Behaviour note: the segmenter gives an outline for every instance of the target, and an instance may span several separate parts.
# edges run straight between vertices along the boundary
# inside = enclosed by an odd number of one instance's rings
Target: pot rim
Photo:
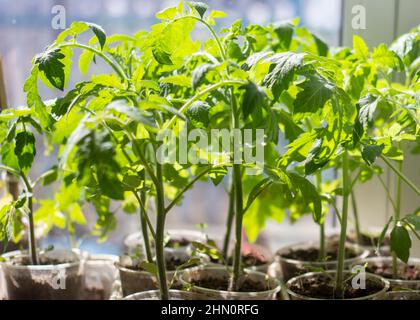
[[[246,292],[235,291],[221,290],[212,289],[198,286],[194,285],[193,288],[197,288],[201,291],[209,293],[214,292],[223,292],[227,293],[231,295],[256,295],[254,294],[262,295],[267,294],[267,295],[276,293],[281,290],[281,286],[279,280],[275,278],[271,277],[264,273],[247,269],[244,269],[244,272],[248,274],[254,274],[266,279],[270,281],[276,285],[271,289],[262,291]],[[212,270],[222,270],[227,272],[227,268],[219,266],[200,266],[186,269],[181,273],[179,277],[179,281],[184,285],[192,285],[184,279],[184,277],[187,271],[189,272],[197,270],[205,270],[203,269]]]
[[[4,265],[7,268],[12,268],[20,270],[31,270],[38,271],[42,270],[44,271],[53,270],[58,268],[63,269],[80,266],[83,262],[83,260],[77,252],[73,250],[69,250],[76,254],[79,260],[74,262],[70,262],[52,265],[15,265],[10,263],[11,258],[16,256],[23,255],[23,250],[17,250],[8,252],[0,256],[7,260],[0,263],[0,265]]]
[[[158,298],[160,294],[160,291],[158,290],[149,290],[147,291],[139,292],[131,294],[122,298],[122,300],[140,300],[138,299],[134,299],[137,298],[139,296],[156,295]],[[194,296],[195,295],[199,295],[201,294],[189,291],[186,291],[173,289],[169,289],[169,295],[173,294],[188,295]],[[142,300],[152,300],[149,298],[150,299],[145,298],[147,299],[139,299]]]
[[[276,251],[275,256],[275,261],[280,262],[285,262],[291,264],[305,264],[313,266],[320,266],[333,265],[337,264],[337,260],[331,260],[322,262],[320,261],[309,261],[299,260],[288,258],[283,257],[280,252],[281,251],[293,248],[293,247],[300,246],[304,245],[313,247],[317,247],[318,242],[314,241],[308,241],[306,242],[300,242],[288,245],[281,248]],[[360,254],[353,258],[343,260],[347,263],[357,262],[362,259],[366,259],[369,255],[370,251],[363,247],[359,245],[346,242],[346,247],[351,248],[357,252],[360,252]]]
[[[148,275],[153,276],[153,274],[147,271],[141,270],[134,270],[126,267],[120,264],[120,262],[115,262],[115,266],[120,272],[121,270],[127,273],[140,274],[144,275]],[[169,275],[174,275],[176,271],[176,270],[174,271],[166,271],[166,274]],[[183,269],[186,270],[188,269]]]
[[[392,284],[406,285],[411,284],[420,284],[420,280],[413,280],[395,279],[381,276]],[[392,263],[392,257],[390,256],[381,256],[377,257],[371,257],[364,259],[364,262],[367,263],[372,262],[376,262],[380,261],[384,263]],[[413,264],[419,267],[420,270],[420,258],[416,258],[412,257],[414,258],[409,258],[408,263],[409,264]],[[400,264],[404,264],[406,263],[400,262],[398,263]]]
[[[299,299],[308,300],[338,300],[336,299],[324,299],[307,296],[302,295],[295,292],[289,289],[291,283],[299,280],[299,279],[316,275],[319,275],[327,273],[332,274],[336,273],[335,269],[322,272],[311,272],[300,275],[292,278],[287,281],[286,285],[287,293],[291,296],[295,297]],[[390,289],[390,284],[388,280],[384,278],[374,274],[370,273],[366,273],[366,276],[371,279],[375,279],[383,284],[383,288],[379,291],[370,295],[356,298],[348,299],[342,299],[345,300],[367,300],[386,293]]]

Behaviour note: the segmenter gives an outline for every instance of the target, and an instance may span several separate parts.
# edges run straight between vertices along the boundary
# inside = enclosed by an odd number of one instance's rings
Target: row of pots
[[[125,268],[115,256],[103,255],[90,256],[76,251],[71,256],[75,261],[51,265],[40,265],[36,266],[18,265],[14,259],[21,252],[14,252],[3,255],[6,262],[1,262],[8,299],[109,299],[114,292],[113,298],[138,299],[153,299],[158,297],[157,282],[150,272]],[[330,279],[334,278],[335,261],[318,262],[293,259],[287,256],[289,252],[317,246],[315,242],[284,247],[277,252],[273,263],[247,268],[241,281],[250,283],[260,289],[253,292],[249,287],[243,292],[232,292],[227,290],[229,273],[226,267],[204,260],[202,265],[185,269],[175,275],[176,271],[168,271],[167,276],[172,284],[171,297],[175,299],[235,299],[239,300],[254,299],[276,299],[281,289],[280,282],[286,282],[281,295],[295,299],[311,299],[315,298],[293,291],[306,283],[329,275]],[[420,280],[406,280],[388,279],[372,274],[367,274],[366,281],[377,283],[378,292],[356,299],[384,299],[388,289],[397,290],[412,290],[408,293],[393,293],[387,296],[397,299],[406,298],[411,295],[415,297],[415,291],[420,289]],[[372,266],[390,265],[391,257],[367,257],[372,253],[366,248],[361,248],[352,244],[347,245],[356,254],[345,261],[346,269],[365,263]],[[198,232],[178,232],[171,233],[172,238],[181,238],[189,241],[205,241],[206,236]],[[166,248],[165,253],[170,256],[189,256],[192,245],[186,244],[171,248]],[[131,252],[141,244],[140,235],[136,234],[128,237],[125,242],[127,252]],[[409,264],[416,266],[416,270],[420,272],[420,259],[411,259]],[[121,285],[121,294],[115,294],[117,280],[119,274]],[[51,260],[64,258],[47,252],[45,256]],[[206,288],[207,283],[220,284],[217,288]],[[176,291],[188,286],[192,292]],[[330,270],[326,272],[310,272],[315,270]],[[2,282],[0,278],[0,295]],[[65,255],[64,260],[70,260]]]

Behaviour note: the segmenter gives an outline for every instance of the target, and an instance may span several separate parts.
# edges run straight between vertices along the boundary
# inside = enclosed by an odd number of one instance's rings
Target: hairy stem
[[[35,228],[33,214],[33,194],[32,196],[33,191],[32,186],[27,177],[22,171],[20,174],[23,181],[24,182],[25,190],[28,196],[27,200],[28,202],[28,207],[29,213],[28,211],[29,229],[29,234],[28,238],[30,255],[31,259],[31,264],[34,265],[38,265],[39,263],[37,251],[37,247],[35,235]]]
[[[226,224],[226,231],[224,237],[223,249],[222,253],[225,260],[226,261],[228,261],[229,249],[229,244],[231,237],[231,233],[233,224],[233,220],[235,215],[235,196],[234,191],[235,193],[233,180],[232,179],[230,188],[229,197],[228,214]]]
[[[362,243],[362,239],[360,227],[360,223],[359,219],[357,203],[354,190],[352,188],[351,190],[351,198],[353,211],[354,221],[354,225],[356,233],[357,242],[360,246]]]
[[[394,226],[396,226],[400,219],[401,213],[401,195],[402,179],[400,175],[398,175],[396,181],[395,199],[395,203],[396,207],[395,207],[393,220],[394,222]],[[395,252],[392,252],[392,263],[393,277],[396,278],[398,277],[398,262],[397,257]],[[403,161],[399,161],[397,165],[400,172],[403,172]]]
[[[129,79],[122,69],[119,64],[118,64],[112,60],[106,55],[101,51],[94,48],[90,46],[74,42],[75,43],[65,43],[61,44],[58,46],[59,48],[68,47],[75,47],[90,51],[92,52],[103,59],[107,64],[109,64],[122,80],[126,81],[130,80]]]
[[[381,159],[390,167],[399,178],[403,181],[419,196],[420,196],[420,189],[406,176],[388,159],[383,155],[381,155]]]
[[[164,192],[162,170],[161,164],[156,161],[156,176],[158,183],[156,186],[156,207],[157,211],[156,230],[155,250],[156,252],[156,260],[158,272],[158,276],[161,298],[163,300],[169,300],[169,294],[167,282],[166,277],[166,267],[164,251],[164,243],[165,221],[165,217]]]
[[[232,86],[244,85],[246,83],[245,82],[237,80],[224,80],[212,85],[201,91],[196,94],[190,99],[178,110],[180,114],[184,114],[189,107],[196,101],[200,99],[203,96],[213,91],[225,86],[227,87]],[[176,120],[178,116],[176,115],[171,118],[169,122],[168,122],[164,125],[163,129],[168,129],[173,125]]]
[[[319,255],[319,259],[320,261],[324,261],[326,257],[325,242],[325,223],[323,220],[322,223],[320,225],[320,240]],[[317,189],[318,189],[318,192],[322,193],[322,177],[321,172],[317,172],[315,176]]]
[[[349,175],[349,167],[348,152],[346,149],[343,154],[342,165],[342,172],[343,194],[342,212],[341,221],[340,239],[339,246],[337,266],[336,276],[335,293],[335,298],[343,299],[344,297],[343,283],[344,277],[343,278],[344,268],[345,253],[346,249],[345,246],[347,230],[348,209],[349,201],[350,186]]]

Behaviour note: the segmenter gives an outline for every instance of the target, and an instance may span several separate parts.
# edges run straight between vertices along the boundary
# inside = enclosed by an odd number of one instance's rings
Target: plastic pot
[[[107,300],[111,297],[115,280],[118,272],[114,264],[118,261],[118,257],[114,255],[100,254],[95,254],[89,256],[85,263],[84,282],[84,292],[83,299],[88,300]]]
[[[123,297],[139,292],[154,290],[158,290],[158,281],[156,277],[147,271],[138,270],[128,267],[132,265],[138,265],[141,260],[137,261],[133,261],[129,256],[124,256],[120,258],[120,262],[116,264],[119,272]],[[173,289],[181,289],[182,285],[178,280],[178,276],[182,271],[175,272],[177,271],[167,271],[166,276],[168,284]],[[177,252],[165,252],[165,258],[167,262],[173,257],[181,262],[181,264],[187,262],[191,257],[184,252],[181,251]],[[207,262],[208,256],[201,256],[203,262]],[[128,259],[128,261],[124,260]]]
[[[386,279],[390,282],[391,290],[395,291],[406,290],[420,290],[420,280],[415,280],[393,279],[391,274],[382,274],[374,272],[376,274],[380,275]],[[392,268],[392,257],[372,257],[364,260],[363,263],[367,263],[369,271],[372,272],[374,271],[370,269],[373,266],[383,266],[387,267]],[[409,258],[408,265],[412,265],[416,267],[416,269],[420,270],[420,259],[416,258]],[[398,268],[399,272],[403,272],[403,271],[407,265],[398,259]]]
[[[67,256],[72,255],[74,262],[56,264],[54,265],[26,265],[14,264],[14,259],[26,256],[28,255],[20,251],[11,252],[2,256],[5,260],[1,264],[4,275],[7,294],[7,299],[12,300],[77,300],[82,298],[83,284],[83,262],[76,253],[70,251],[60,250],[53,250],[49,254],[60,252],[61,256],[65,251]]]
[[[191,291],[205,295],[208,299],[225,300],[275,300],[277,292],[280,290],[279,280],[269,277],[265,274],[255,271],[245,270],[245,274],[241,277],[246,277],[253,281],[261,284],[267,288],[266,290],[257,292],[235,292],[224,290],[219,290],[197,286],[193,284],[196,281],[206,279],[221,279],[221,281],[228,281],[230,274],[228,270],[224,267],[216,266],[203,266],[199,267],[193,268],[184,271],[179,278],[181,283],[185,286],[191,287]]]
[[[321,262],[319,261],[303,261],[294,259],[290,259],[283,256],[292,250],[315,248],[319,248],[319,244],[315,242],[305,242],[287,246],[277,251],[275,255],[274,269],[281,270],[281,276],[285,282],[286,282],[293,277],[309,272],[323,270],[334,270],[337,266],[337,261],[335,260]],[[346,248],[352,249],[357,255],[355,258],[345,259],[344,264],[346,269],[369,256],[369,251],[364,249],[359,246],[352,244],[346,244]]]
[[[319,272],[313,272],[300,275],[291,279],[286,283],[287,291],[291,300],[327,300],[320,298],[302,295],[292,289],[296,285],[301,286],[301,284],[307,279],[319,276],[319,277],[327,275],[330,278],[335,279],[336,271],[330,270],[331,271]],[[366,280],[373,281],[377,283],[382,288],[374,293],[368,295],[350,299],[344,299],[347,300],[381,300],[386,298],[386,293],[390,286],[389,282],[385,279],[374,274],[366,273]],[[351,274],[345,274],[344,279],[348,278]],[[333,300],[332,296],[330,300]],[[362,288],[358,290],[363,290]]]
[[[387,300],[420,300],[420,291],[389,291],[391,292],[387,292]]]
[[[172,300],[207,300],[207,297],[198,293],[189,291],[173,290],[169,290],[169,299]],[[160,300],[160,292],[157,290],[153,290],[149,291],[143,292],[133,294],[126,297],[122,300]]]

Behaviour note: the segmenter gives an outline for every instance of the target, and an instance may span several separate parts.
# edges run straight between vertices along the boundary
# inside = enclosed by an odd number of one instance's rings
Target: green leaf
[[[420,215],[414,213],[414,214],[407,215],[405,218],[407,222],[414,226],[415,230],[420,230]]]
[[[49,129],[53,123],[51,116],[48,114],[46,106],[40,96],[38,90],[38,85],[37,83],[39,70],[35,65],[32,69],[31,74],[25,82],[24,87],[24,91],[27,95],[27,103],[28,107],[33,108],[41,124],[44,129]]]
[[[198,67],[193,70],[191,77],[191,81],[192,89],[195,90],[199,87],[206,75],[208,71],[209,71],[215,67],[213,66],[215,65],[206,63],[198,66]]]
[[[360,99],[358,102],[359,107],[360,107],[358,115],[358,119],[359,121],[362,125],[364,130],[365,130],[370,126],[373,121],[373,117],[379,101],[379,97],[375,96],[371,94],[367,94],[367,95]]]
[[[122,183],[133,189],[135,189],[141,185],[142,181],[142,180],[139,176],[131,174],[125,174],[122,181]]]
[[[97,38],[100,44],[102,50],[106,42],[106,34],[103,28],[100,26],[96,24],[88,22],[85,22],[87,26],[91,29]]]
[[[171,55],[160,48],[156,47],[155,46],[152,50],[153,57],[155,58],[158,63],[165,65],[173,65],[173,63],[171,59]]]
[[[39,71],[42,71],[48,80],[52,85],[58,89],[63,90],[65,83],[65,69],[64,71],[65,66],[62,61],[66,56],[61,52],[59,48],[54,49],[49,49],[39,55],[35,56],[35,63],[38,67]]]
[[[7,143],[2,145],[0,149],[1,153],[1,160],[2,164],[17,170],[19,169],[19,161],[14,151],[14,144],[10,143]]]
[[[187,110],[185,114],[188,119],[194,127],[199,128],[205,129],[208,127],[209,123],[209,112],[211,108],[210,105],[205,102],[201,101],[195,101]]]
[[[84,75],[86,74],[92,61],[94,57],[94,53],[93,52],[88,50],[84,50],[81,54],[79,60],[79,66],[80,72]]]
[[[177,15],[178,11],[177,7],[169,7],[171,8],[166,8],[156,14],[156,18],[162,20],[170,20],[174,18]]]
[[[78,175],[77,179],[81,182],[90,184],[93,179],[95,174],[98,183],[98,187],[102,193],[104,195],[112,199],[120,200],[124,200],[123,188],[117,174],[120,172],[120,166],[115,158],[115,148],[112,142],[110,135],[107,131],[103,130],[104,131],[92,131],[84,137],[78,142],[78,149],[75,155],[75,160],[77,161]]]
[[[314,35],[312,35],[316,45],[318,53],[318,55],[326,57],[327,56],[329,51],[329,47],[328,47],[327,43],[322,40],[317,36],[313,34]]]
[[[208,5],[202,2],[189,2],[189,5],[197,11],[201,18],[203,18],[205,13],[209,7],[208,6]]]
[[[58,168],[59,167],[55,166],[53,168],[48,171],[47,172],[47,173],[43,175],[42,181],[42,185],[45,186],[46,186],[56,181],[58,177]]]
[[[314,113],[323,108],[326,102],[331,99],[336,88],[334,84],[321,77],[317,76],[310,76],[307,80],[297,86],[302,90],[297,94],[294,104],[294,114],[305,113]]]
[[[152,263],[144,261],[140,264],[140,268],[152,274],[153,276],[157,277],[157,267],[155,263]]]
[[[384,148],[384,147],[383,143],[382,145],[363,145],[361,153],[362,153],[362,157],[368,165],[373,165],[376,160],[381,155]]]
[[[398,225],[393,228],[393,229],[390,236],[391,236],[390,241],[391,251],[395,253],[399,259],[406,263],[407,263],[410,255],[410,249],[412,244],[411,239],[407,230],[403,226],[399,225]]]
[[[364,40],[360,36],[356,35],[354,35],[353,40],[353,45],[354,51],[356,56],[362,59],[366,59],[368,55],[369,51],[369,50]]]
[[[303,201],[309,206],[310,206],[313,212],[313,218],[316,223],[321,223],[323,219],[322,210],[322,204],[320,195],[315,187],[310,181],[303,177],[293,173],[289,173],[290,180],[291,180],[294,187],[300,190],[302,197]]]
[[[283,91],[287,89],[290,83],[293,79],[295,73],[303,64],[304,54],[288,52],[282,53],[276,54],[267,59],[267,61],[271,62],[270,72],[266,76],[263,81],[263,84],[269,88],[277,99]]]
[[[378,240],[378,244],[375,253],[378,254],[379,254],[380,250],[380,246],[381,246],[384,240],[390,225],[393,220],[393,219],[391,216],[390,218],[382,231]]]
[[[26,131],[22,131],[17,134],[15,140],[15,147],[14,152],[18,159],[19,166],[24,172],[28,172],[32,165],[34,158],[36,154],[35,139],[34,135],[30,132]]]
[[[242,108],[244,119],[248,118],[249,114],[250,116],[256,108],[264,108],[266,95],[263,89],[258,86],[253,82],[249,82],[240,89],[246,90],[245,91],[242,102]]]
[[[281,47],[284,50],[289,50],[292,40],[295,26],[291,23],[287,21],[286,22],[282,22],[274,25],[274,31],[277,35],[278,36]]]
[[[121,99],[112,102],[106,107],[108,110],[112,110],[125,115],[130,119],[135,121],[139,123],[142,123],[150,127],[154,127],[156,126],[152,119],[148,117],[148,116],[144,111],[139,109],[134,106],[130,106],[126,100]]]

